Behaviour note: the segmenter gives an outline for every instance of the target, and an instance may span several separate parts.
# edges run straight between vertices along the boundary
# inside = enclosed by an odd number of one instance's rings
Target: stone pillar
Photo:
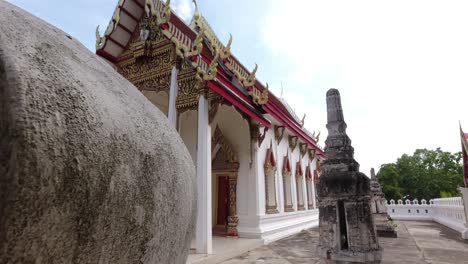
[[[228,236],[238,236],[238,229],[237,231],[238,220],[236,204],[236,191],[237,179],[237,175],[229,177],[229,208],[228,223],[228,227],[227,232]]]
[[[209,105],[207,100],[204,95],[200,95],[198,106],[198,130],[197,153],[197,179],[198,199],[197,203],[198,207],[197,223],[196,228],[196,249],[197,253],[208,254],[212,254],[212,198],[211,153],[211,128],[209,122]]]
[[[359,171],[359,165],[354,158],[354,150],[346,133],[346,124],[344,120],[339,91],[331,88],[327,93],[327,122],[328,136],[326,140],[325,153],[327,158],[323,163],[321,176],[318,183],[319,215],[319,236],[318,250],[319,254],[326,263],[380,263],[382,256],[382,249],[378,242],[370,206],[370,179]]]
[[[169,96],[168,117],[170,123],[176,128],[177,128],[177,114],[176,101],[178,93],[178,82],[177,80],[178,70],[176,66],[173,66],[171,74],[170,94]]]

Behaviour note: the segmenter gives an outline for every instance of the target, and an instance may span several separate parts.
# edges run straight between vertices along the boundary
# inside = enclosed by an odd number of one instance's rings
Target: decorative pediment
[[[309,148],[308,151],[310,161],[312,161],[316,156],[316,150],[311,148]]]
[[[314,179],[313,179],[315,183],[318,183],[319,177],[319,175],[317,169],[315,169],[314,172]]]
[[[312,179],[312,175],[310,167],[310,163],[309,163],[306,168],[306,173],[305,177],[306,175],[306,180],[310,180]]]
[[[300,151],[301,156],[304,157],[307,152],[307,147],[308,147],[306,143],[299,143]]]
[[[251,123],[250,126],[251,139],[255,142],[258,143],[258,147],[261,147],[261,145],[263,142],[266,136],[268,129],[267,127],[264,127],[263,135],[261,132],[260,134],[260,125]]]
[[[292,150],[293,152],[296,147],[298,142],[298,137],[296,136],[288,136],[289,146],[291,148],[291,152]]]
[[[237,170],[239,165],[237,154],[225,138],[218,126],[217,126],[215,130],[214,134],[212,138],[212,152],[215,156],[212,163],[212,166],[214,170],[232,169]]]
[[[290,176],[291,174],[291,166],[289,160],[289,156],[287,153],[283,160],[283,164],[282,171],[283,176]]]
[[[267,174],[275,170],[276,168],[276,161],[273,152],[272,144],[270,144],[270,146],[267,150],[267,152],[264,167],[266,175]]]
[[[275,124],[274,128],[275,132],[275,138],[278,144],[280,144],[281,141],[284,135],[285,127],[283,126],[276,126]]]
[[[302,177],[303,173],[302,167],[300,162],[299,160],[296,164],[295,176],[298,177]]]

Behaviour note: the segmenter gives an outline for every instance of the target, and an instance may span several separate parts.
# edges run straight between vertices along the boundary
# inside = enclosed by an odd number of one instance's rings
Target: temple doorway
[[[219,127],[216,127],[212,140],[212,209],[213,207],[212,218],[213,235],[224,236],[238,236],[237,226],[238,222],[236,202],[236,196],[237,180],[239,165],[236,153],[223,136]]]
[[[213,234],[220,236],[228,236],[228,227],[229,207],[231,202],[229,192],[230,192],[229,187],[229,179],[230,179],[229,175],[222,173],[216,173],[214,178],[216,179],[215,184],[216,184],[216,188],[213,196],[215,197],[214,212],[214,217],[215,221],[213,227]]]

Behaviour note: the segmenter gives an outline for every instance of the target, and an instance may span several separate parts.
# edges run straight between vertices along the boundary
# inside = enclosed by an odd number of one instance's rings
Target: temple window
[[[302,180],[303,174],[302,167],[300,163],[300,161],[299,160],[296,164],[296,175],[295,173],[297,193],[298,210],[305,210],[304,203],[303,183],[303,178]]]
[[[313,209],[313,198],[312,183],[313,185],[312,179],[312,175],[310,169],[310,164],[309,164],[306,169],[306,191],[307,195],[308,209]]]
[[[276,162],[273,154],[273,150],[271,144],[269,150],[268,148],[264,166],[265,180],[265,189],[266,209],[266,213],[271,214],[278,213],[277,203],[276,198],[276,181],[275,177],[276,167]]]
[[[289,160],[288,153],[284,158],[283,162],[283,166],[282,173],[283,179],[284,199],[284,210],[285,212],[289,212],[294,211],[292,197],[291,175],[291,168]]]

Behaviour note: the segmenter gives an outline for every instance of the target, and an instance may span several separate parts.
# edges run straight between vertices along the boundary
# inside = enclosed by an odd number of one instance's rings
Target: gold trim
[[[266,88],[262,91],[261,91],[255,87],[252,87],[248,92],[249,95],[252,96],[252,100],[255,104],[262,105],[266,104],[268,102],[269,90],[268,91],[269,87],[267,82]]]

